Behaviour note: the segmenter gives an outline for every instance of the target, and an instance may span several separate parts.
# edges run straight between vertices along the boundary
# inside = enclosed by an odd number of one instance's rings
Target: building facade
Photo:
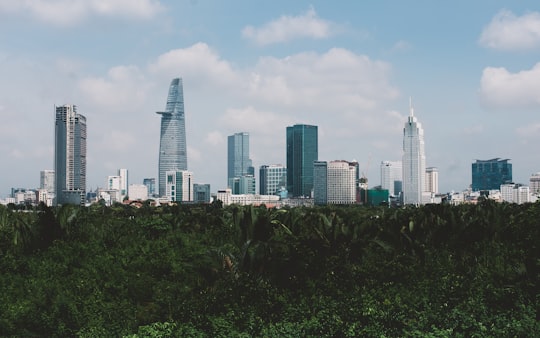
[[[227,166],[227,184],[232,190],[232,194],[238,194],[255,193],[253,192],[248,192],[242,189],[237,189],[240,187],[239,182],[243,180],[239,179],[246,176],[252,176],[254,181],[254,167],[252,166],[252,162],[249,155],[249,133],[245,132],[241,132],[228,136]]]
[[[476,162],[472,163],[472,191],[487,190],[494,190],[499,189],[502,184],[512,183],[512,164],[508,162],[510,160],[508,159],[493,158],[495,159],[483,160],[476,160]]]
[[[402,190],[402,174],[403,176],[402,167],[402,161],[382,161],[380,166],[381,176],[381,188],[387,190],[388,190],[390,196],[399,196]]]
[[[158,176],[159,196],[166,196],[166,171],[182,171],[187,170],[187,151],[185,127],[184,99],[183,94],[183,84],[181,78],[174,78],[170,85],[165,112],[157,112],[161,117],[160,139],[159,162],[158,170],[159,178]]]
[[[319,205],[330,204],[353,204],[357,202],[357,181],[356,176],[357,170],[357,166],[356,162],[351,162],[341,160],[328,162],[322,161],[314,161],[314,184],[313,193],[314,203]]]
[[[438,168],[434,167],[430,167],[426,168],[426,189],[425,187],[426,192],[429,192],[433,194],[438,194],[439,192],[439,175]]]
[[[54,205],[71,204],[84,204],[86,192],[86,176],[87,130],[86,117],[77,113],[77,108],[74,104],[55,107],[56,116],[55,127],[55,201]]]
[[[530,192],[533,194],[539,194],[540,192],[540,172],[538,173],[532,174],[530,177],[529,184]]]
[[[194,184],[193,187],[194,194],[194,198],[193,201],[197,203],[210,203],[211,199],[211,197],[210,184]]]
[[[143,181],[143,186],[144,184],[147,188],[149,197],[154,197],[156,193],[156,179],[154,178],[144,178]]]
[[[40,173],[40,189],[45,190],[46,190],[49,195],[51,196],[54,194],[55,190],[55,184],[54,180],[55,178],[55,174],[54,170],[42,170]]]
[[[287,170],[284,166],[280,164],[274,165],[262,165],[259,170],[259,193],[262,195],[277,195],[286,190],[287,188]]]
[[[132,200],[136,201],[136,200],[140,201],[144,201],[148,199],[148,189],[146,185],[142,184],[130,184],[128,187],[128,191],[129,199]]]
[[[182,171],[166,171],[166,193],[165,197],[170,201],[187,202],[193,201],[193,173],[184,170]]]
[[[403,203],[417,205],[423,204],[423,194],[425,190],[425,162],[424,135],[424,131],[420,123],[414,115],[414,112],[411,103],[410,114],[404,126],[403,133],[403,157],[402,161],[403,195]]]
[[[314,167],[313,163],[318,160],[318,127],[313,125],[298,124],[286,128],[287,189],[291,197],[311,197],[313,186],[313,171]]]

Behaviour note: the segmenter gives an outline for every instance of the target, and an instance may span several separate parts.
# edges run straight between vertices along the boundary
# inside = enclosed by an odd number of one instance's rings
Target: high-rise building
[[[281,163],[276,165],[262,165],[259,170],[259,179],[260,183],[259,188],[259,194],[264,195],[277,195],[286,190],[287,186],[287,170]]]
[[[184,108],[183,87],[182,78],[174,78],[170,85],[165,112],[157,112],[161,117],[160,141],[159,162],[159,166],[158,170],[159,174],[159,196],[166,196],[166,171],[178,171],[187,170],[187,157]]]
[[[182,170],[184,171],[166,171],[166,192],[165,196],[171,201],[188,202],[193,201],[193,173],[188,171]]]
[[[434,167],[430,167],[426,168],[426,186],[425,190],[433,194],[438,194],[439,192],[439,175],[438,168]]]
[[[254,178],[254,167],[252,166],[252,162],[249,155],[249,133],[245,132],[241,132],[228,136],[228,157],[227,184],[232,190],[232,194],[244,194],[249,192],[235,190],[235,186],[234,181],[238,182],[240,177],[251,175]]]
[[[380,166],[381,176],[381,189],[388,190],[390,196],[399,196],[402,190],[402,174],[403,176],[402,167],[402,161],[382,161]]]
[[[252,175],[244,175],[239,177],[235,177],[230,180],[230,188],[232,193],[236,195],[239,194],[256,194],[256,186],[255,177]]]
[[[318,126],[310,125],[297,124],[286,128],[287,179],[287,189],[291,197],[311,197],[313,186],[313,179],[314,161],[318,161]]]
[[[54,194],[55,190],[55,184],[54,182],[55,174],[54,170],[42,170],[40,173],[40,189],[46,190],[48,194]]]
[[[143,179],[143,183],[146,187],[147,185],[148,192],[148,196],[150,197],[154,197],[156,192],[155,187],[156,182],[155,178],[145,178]]]
[[[65,105],[54,108],[56,112],[55,133],[55,204],[59,205],[64,204],[84,204],[86,192],[86,154],[87,128],[85,116],[77,113],[77,109],[75,105]]]
[[[508,163],[509,159],[494,158],[489,160],[476,160],[476,162],[472,163],[472,191],[487,190],[498,190],[502,184],[512,183],[512,164]]]
[[[412,104],[410,106],[410,114],[404,126],[403,133],[403,151],[402,168],[403,188],[403,203],[418,205],[423,204],[423,194],[425,190],[425,160],[424,137],[424,132],[421,124],[414,115]]]
[[[119,186],[120,194],[122,199],[124,199],[128,194],[129,179],[128,178],[128,169],[118,169],[118,175],[120,179]]]

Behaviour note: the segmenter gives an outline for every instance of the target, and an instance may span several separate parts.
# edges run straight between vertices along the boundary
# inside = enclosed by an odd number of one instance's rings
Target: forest
[[[476,204],[454,206],[445,204],[398,208],[354,206],[301,207],[276,209],[250,206],[223,206],[219,201],[209,204],[151,206],[148,202],[139,208],[119,203],[109,207],[99,203],[86,207],[67,205],[53,208],[42,205],[35,207],[0,206],[0,336],[5,337],[503,337],[540,337],[540,203],[519,205],[484,200]]]

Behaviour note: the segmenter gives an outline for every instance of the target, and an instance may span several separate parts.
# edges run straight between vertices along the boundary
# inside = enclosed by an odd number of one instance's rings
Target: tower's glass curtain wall
[[[313,188],[314,162],[318,160],[318,127],[311,125],[296,125],[287,127],[286,131],[287,137],[286,143],[287,151],[287,188],[290,196],[297,197],[310,197]]]
[[[184,110],[183,87],[181,78],[176,78],[171,81],[165,112],[156,112],[161,115],[160,147],[159,158],[159,196],[165,196],[166,192],[166,171],[176,171],[187,170],[187,152],[186,145],[185,122]]]
[[[425,189],[425,161],[424,138],[424,133],[421,124],[413,114],[413,109],[411,103],[410,114],[404,127],[403,142],[403,158],[402,162],[403,178],[403,204],[413,204],[418,205],[423,203],[422,196]]]
[[[229,187],[233,189],[233,194],[239,194],[248,193],[245,191],[236,191],[234,188],[235,179],[251,175],[254,176],[254,168],[252,165],[252,161],[249,157],[249,133],[244,132],[243,132],[228,136],[228,174],[227,183]]]
[[[86,142],[87,138],[86,119],[84,116],[77,113],[77,107],[74,105],[64,105],[55,108],[56,113],[55,134],[55,204],[81,204],[85,202],[86,182]]]

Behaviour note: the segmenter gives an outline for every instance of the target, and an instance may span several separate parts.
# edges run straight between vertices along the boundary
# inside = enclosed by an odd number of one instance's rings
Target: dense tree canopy
[[[245,337],[352,336],[379,337],[489,337],[540,336],[540,296],[540,204],[514,205],[485,201],[477,205],[429,205],[417,208],[370,208],[359,206],[268,209],[264,207],[208,205],[180,205],[151,207],[147,204],[138,209],[120,204],[109,207],[98,204],[88,207],[66,206],[52,209],[42,205],[32,210],[17,210],[0,205],[0,335],[7,337]]]

